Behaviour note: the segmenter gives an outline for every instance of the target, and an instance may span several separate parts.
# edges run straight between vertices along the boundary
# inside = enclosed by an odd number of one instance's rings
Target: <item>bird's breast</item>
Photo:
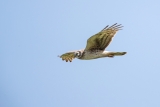
[[[102,55],[103,51],[84,51],[84,52],[81,58],[78,59],[87,60],[94,59],[102,57]]]

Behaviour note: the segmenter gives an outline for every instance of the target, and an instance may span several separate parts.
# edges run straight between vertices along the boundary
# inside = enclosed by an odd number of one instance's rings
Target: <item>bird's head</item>
[[[83,53],[84,50],[78,50],[80,51],[76,51],[74,55],[75,55],[76,58],[78,58],[82,57]]]

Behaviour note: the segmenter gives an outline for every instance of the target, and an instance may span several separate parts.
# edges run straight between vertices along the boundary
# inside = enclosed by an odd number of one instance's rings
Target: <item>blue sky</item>
[[[140,0],[116,0],[118,1],[110,0],[90,0],[86,1],[78,0],[77,1],[71,0],[66,1],[62,0],[46,0],[42,1],[36,0],[4,0],[0,2],[0,11],[1,15],[0,20],[0,70],[0,107],[160,107],[160,56],[159,58],[160,50],[159,48],[160,44],[160,31],[159,33],[160,25],[160,0]],[[69,51],[81,49],[85,48],[87,39],[94,34],[98,32],[107,25],[111,25],[115,23],[118,23],[124,26],[123,30],[119,31],[107,49],[110,51],[125,51],[129,53],[122,57],[95,59],[95,60],[84,61],[76,59],[71,63],[67,63],[58,58],[57,56]]]

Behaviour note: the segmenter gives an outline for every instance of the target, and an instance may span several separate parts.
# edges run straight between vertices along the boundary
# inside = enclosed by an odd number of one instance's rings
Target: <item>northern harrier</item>
[[[121,26],[121,24],[114,23],[116,24],[111,25],[113,26],[108,26],[108,25],[98,33],[92,36],[87,40],[87,44],[85,49],[76,51],[68,52],[64,54],[63,54],[59,57],[61,58],[67,62],[70,61],[71,63],[73,59],[76,58],[84,60],[96,59],[99,58],[108,57],[121,56],[126,54],[128,52],[115,52],[105,51],[105,48],[109,45],[112,40],[112,39],[118,30],[122,30],[120,29],[124,26]]]

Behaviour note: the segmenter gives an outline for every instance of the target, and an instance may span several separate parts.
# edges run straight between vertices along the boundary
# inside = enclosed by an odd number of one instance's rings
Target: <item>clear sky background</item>
[[[160,0],[77,0],[5,0],[1,0],[0,3],[0,82],[0,107],[160,107],[160,36]],[[94,34],[98,32],[107,25],[111,25],[115,23],[118,23],[124,26],[123,30],[119,31],[107,49],[110,51],[124,51],[128,52],[125,56],[112,58],[105,58],[85,61],[76,59],[71,63],[67,63],[63,61],[57,56],[69,51],[81,49],[85,48],[87,39]]]

